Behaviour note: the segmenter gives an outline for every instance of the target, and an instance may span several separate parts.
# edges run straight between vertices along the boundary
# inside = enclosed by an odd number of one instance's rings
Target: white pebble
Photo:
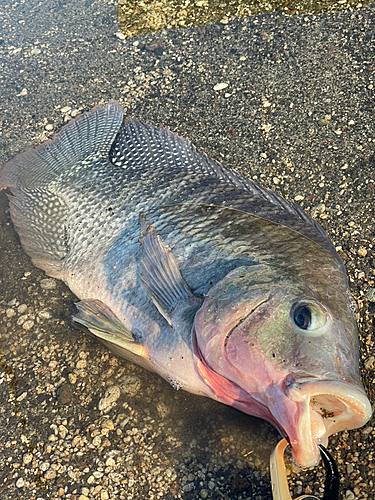
[[[18,314],[22,314],[26,312],[27,308],[27,305],[26,304],[23,304],[19,305],[17,309],[18,313]]]
[[[28,316],[26,315],[22,315],[18,318],[17,322],[17,326],[18,324],[19,326],[23,324],[26,320]]]
[[[52,315],[51,314],[49,311],[40,311],[39,313],[38,311],[38,316],[43,319],[47,319],[51,318]]]
[[[84,359],[79,360],[76,364],[76,368],[78,369],[82,369],[86,368],[87,364],[87,361]]]
[[[48,480],[52,480],[53,479],[56,477],[56,471],[52,469],[51,469],[47,471],[46,471],[44,475],[44,478]]]
[[[6,310],[6,314],[8,318],[10,318],[16,315],[16,313],[14,309],[13,308],[9,308]]]
[[[221,82],[221,83],[216,84],[213,88],[213,90],[218,91],[226,89],[228,87],[228,83]]]
[[[16,487],[21,488],[25,485],[24,480],[22,477],[18,479],[16,483]]]
[[[100,411],[104,410],[118,400],[121,394],[121,389],[117,386],[113,386],[108,388],[106,392],[104,397],[99,401],[98,407]]]
[[[101,436],[95,436],[92,442],[93,446],[98,447],[96,448],[100,447],[101,443]]]
[[[25,453],[27,454],[23,455],[23,463],[26,465],[32,462],[33,456],[31,453]]]
[[[22,326],[24,330],[30,330],[34,325],[34,321],[32,320],[28,320],[24,322]]]
[[[126,393],[132,396],[136,396],[139,392],[141,388],[141,382],[139,378],[135,376],[130,375],[122,377],[121,382],[121,389]]]
[[[40,284],[43,289],[51,290],[56,288],[56,282],[54,279],[50,278],[46,278],[46,279],[41,280]]]
[[[70,106],[66,106],[60,109],[62,110],[59,110],[63,113],[68,113],[72,108]]]

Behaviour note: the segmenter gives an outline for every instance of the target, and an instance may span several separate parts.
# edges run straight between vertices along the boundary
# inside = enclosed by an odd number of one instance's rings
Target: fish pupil
[[[296,310],[294,316],[294,321],[297,326],[302,329],[308,329],[311,325],[311,313],[310,309],[306,306],[303,306],[297,309]]]

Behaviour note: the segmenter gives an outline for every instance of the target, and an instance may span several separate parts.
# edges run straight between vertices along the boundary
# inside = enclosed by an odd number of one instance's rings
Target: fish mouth
[[[303,467],[308,467],[316,465],[320,458],[319,444],[327,446],[329,436],[336,432],[361,427],[371,418],[372,412],[371,405],[364,391],[348,383],[338,381],[316,380],[311,381],[298,381],[284,387],[285,393],[290,402],[295,405],[295,411],[288,413],[285,418],[272,412],[288,436],[295,460]]]

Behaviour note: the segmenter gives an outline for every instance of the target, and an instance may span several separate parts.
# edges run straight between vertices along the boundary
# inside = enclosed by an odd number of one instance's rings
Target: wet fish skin
[[[371,417],[371,407],[359,379],[358,366],[358,336],[344,267],[331,242],[321,227],[297,206],[220,165],[174,134],[133,120],[123,121],[123,111],[117,103],[111,103],[79,117],[66,126],[54,140],[20,155],[4,166],[1,172],[0,183],[10,188],[13,195],[10,199],[11,216],[24,248],[34,263],[48,274],[63,280],[80,299],[74,324],[87,328],[117,353],[161,375],[176,387],[213,398],[270,421],[289,437],[296,460],[303,465],[312,465],[319,460],[318,443],[326,445],[328,436],[337,431],[362,425]]]

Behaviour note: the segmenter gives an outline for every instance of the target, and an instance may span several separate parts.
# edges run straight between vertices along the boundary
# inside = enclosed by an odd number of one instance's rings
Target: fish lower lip
[[[289,399],[297,404],[298,408],[295,419],[290,428],[284,427],[289,437],[295,459],[302,465],[306,466],[315,465],[319,460],[318,444],[326,445],[329,436],[336,432],[356,428],[365,424],[371,417],[372,409],[365,393],[353,386],[344,382],[336,381],[314,381],[295,382],[286,389],[286,394]]]

